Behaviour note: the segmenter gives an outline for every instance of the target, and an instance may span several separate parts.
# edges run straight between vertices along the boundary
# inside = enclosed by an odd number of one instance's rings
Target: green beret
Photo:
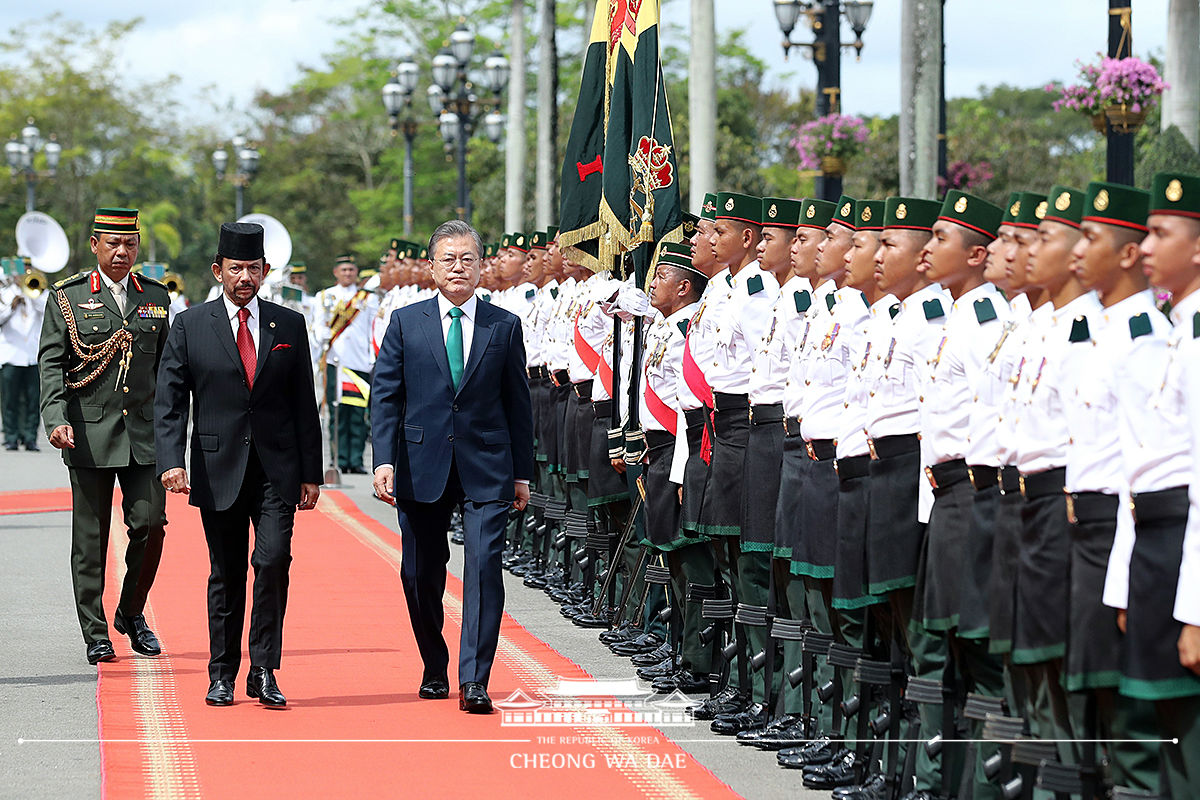
[[[389,245],[389,250],[399,252],[404,245],[404,241],[400,239],[396,238],[392,238]]]
[[[1200,177],[1176,172],[1162,172],[1155,175],[1152,180],[1148,214],[1160,214],[1184,216],[1200,219]]]
[[[547,240],[549,242],[554,241],[557,237],[559,233],[559,226],[548,226],[546,230]]]
[[[836,222],[854,230],[855,226],[855,206],[856,200],[850,196],[842,195],[837,202],[833,213],[832,222]]]
[[[526,234],[521,232],[511,233],[509,247],[520,251],[524,253],[528,252],[530,248],[530,237]]]
[[[416,259],[422,248],[422,247],[414,243],[410,243],[405,250],[405,258],[412,259]]]
[[[545,250],[547,247],[546,231],[535,231],[530,238],[531,249]]]
[[[497,247],[496,243],[488,243],[485,246],[484,258],[488,258],[492,257],[496,255]]]
[[[700,215],[700,219],[715,220],[717,207],[716,202],[718,196],[714,193],[706,193],[704,198]]]
[[[801,201],[784,198],[764,198],[762,202],[762,215],[763,225],[788,228],[796,228],[799,224],[801,209]]]
[[[423,260],[428,260],[428,251],[426,247],[421,247],[418,252],[416,257]]]
[[[807,198],[802,201],[799,222],[799,227],[817,228],[823,230],[830,224],[835,210],[837,206],[833,202],[812,198]]]
[[[856,202],[854,219],[856,231],[881,231],[884,226],[884,202],[876,200],[861,200]]]
[[[1063,223],[1075,228],[1080,227],[1085,196],[1082,191],[1062,185],[1056,185],[1051,188],[1048,196],[1046,212],[1043,219]]]
[[[506,233],[502,235],[499,247],[502,249],[510,247],[511,241],[513,234]]]
[[[1001,223],[1004,211],[999,207],[980,198],[958,190],[949,190],[943,202],[939,219],[955,223],[984,235],[990,240],[995,239],[998,228]]]
[[[940,212],[941,202],[926,199],[895,196],[887,198],[884,205],[884,227],[924,231],[930,231]]]
[[[697,216],[685,211],[682,214],[682,221],[681,225],[683,236],[689,239],[694,236],[697,230],[697,224],[699,220]]]
[[[1103,182],[1090,182],[1085,193],[1082,220],[1108,224],[1144,232],[1148,230],[1146,223],[1148,212],[1150,196],[1148,192],[1122,184]]]
[[[1038,193],[1028,192],[1015,192],[1010,198],[1008,206],[1005,212],[1004,223],[1023,228],[1036,229],[1048,211],[1047,197]]]
[[[729,219],[755,225],[762,225],[762,203],[761,198],[738,193],[722,192],[717,195],[717,206],[716,219]]]

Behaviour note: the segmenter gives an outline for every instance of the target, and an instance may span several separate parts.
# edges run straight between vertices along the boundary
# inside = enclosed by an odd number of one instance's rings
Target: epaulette
[[[689,320],[681,320],[676,324],[682,334],[685,336],[687,335],[689,326]]]
[[[86,272],[79,272],[61,280],[54,284],[52,288],[55,290],[59,290],[77,281],[85,279],[88,273]]]
[[[1152,327],[1148,313],[1143,312],[1130,318],[1128,323],[1131,337],[1134,340],[1142,336],[1152,333]]]
[[[762,277],[758,275],[754,275],[749,278],[746,284],[748,295],[753,295],[763,290],[764,287]]]
[[[558,299],[559,291],[557,287],[553,287],[549,290],[553,299]]]
[[[982,298],[975,301],[973,306],[976,317],[979,324],[983,324],[989,321],[997,319],[997,314],[993,304],[990,298]]]
[[[888,310],[891,318],[894,319],[898,314],[902,306],[898,302],[891,305]]]
[[[945,312],[939,299],[935,298],[923,302],[923,309],[926,320],[933,320],[944,316]]]
[[[805,313],[811,306],[812,302],[811,293],[807,290],[800,290],[793,293],[795,305],[797,313]]]
[[[529,300],[534,298],[536,294],[536,289],[530,289],[525,292],[525,299]]]
[[[832,312],[833,308],[837,301],[835,294],[832,292],[827,294],[825,298],[826,305],[829,312]]]
[[[1080,314],[1073,322],[1069,337],[1069,342],[1074,343],[1088,341],[1090,338],[1089,324],[1086,316]]]
[[[141,273],[136,273],[138,280],[163,288],[165,291],[167,288],[165,283],[156,279],[145,275]],[[130,272],[131,276],[135,274]]]

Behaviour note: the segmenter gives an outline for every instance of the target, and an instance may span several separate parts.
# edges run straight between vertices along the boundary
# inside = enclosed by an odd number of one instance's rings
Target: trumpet
[[[21,282],[23,294],[30,299],[35,299],[40,296],[47,286],[47,278],[43,273],[37,270],[29,269],[22,277]]]
[[[169,272],[164,275],[163,280],[172,300],[177,299],[180,294],[184,293],[185,289],[185,283],[183,277],[173,272]]]

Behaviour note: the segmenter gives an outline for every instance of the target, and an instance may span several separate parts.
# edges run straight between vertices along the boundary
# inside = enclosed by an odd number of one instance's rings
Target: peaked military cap
[[[1108,224],[1144,232],[1148,230],[1146,223],[1148,214],[1150,196],[1148,192],[1122,184],[1103,182],[1090,182],[1087,188],[1083,205],[1083,220]]]
[[[946,195],[938,218],[955,223],[981,234],[991,240],[995,238],[1004,213],[1003,209],[976,196],[957,190],[950,190]]]
[[[98,208],[95,213],[92,230],[94,234],[106,233],[115,234],[136,234],[140,233],[138,210],[125,208]]]
[[[687,243],[679,242],[664,242],[661,247],[661,251],[691,258],[691,247]]]
[[[678,253],[664,251],[659,253],[658,264],[663,264],[685,270],[703,276],[703,272],[693,266],[690,256],[683,255]]]
[[[896,228],[923,231],[931,231],[933,225],[940,213],[941,203],[926,199],[896,196],[887,198],[884,204],[884,219],[883,224],[885,228]]]
[[[817,228],[823,230],[830,224],[837,206],[833,202],[812,198],[805,198],[801,205],[799,221],[799,227]]]
[[[307,264],[303,261],[294,261],[289,267],[291,274],[307,274]]]
[[[761,198],[738,193],[722,192],[717,195],[717,204],[716,219],[729,219],[755,225],[762,225],[762,203]]]
[[[1176,172],[1160,172],[1152,178],[1149,206],[1149,214],[1160,214],[1184,216],[1200,219],[1200,177]]]
[[[335,257],[335,264],[337,265],[346,264],[355,265],[355,257],[351,254],[341,254]]]

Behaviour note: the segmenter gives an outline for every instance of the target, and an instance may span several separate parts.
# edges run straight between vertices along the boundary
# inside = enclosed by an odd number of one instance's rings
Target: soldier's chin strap
[[[56,303],[63,315],[73,350],[80,360],[80,364],[70,369],[69,373],[76,373],[88,369],[92,370],[78,380],[63,379],[65,384],[69,389],[78,389],[89,385],[98,379],[114,358],[120,352],[118,372],[114,390],[126,383],[132,354],[132,335],[128,329],[123,327],[102,343],[93,345],[83,342],[79,336],[76,322],[70,302],[63,292],[55,291]]]

